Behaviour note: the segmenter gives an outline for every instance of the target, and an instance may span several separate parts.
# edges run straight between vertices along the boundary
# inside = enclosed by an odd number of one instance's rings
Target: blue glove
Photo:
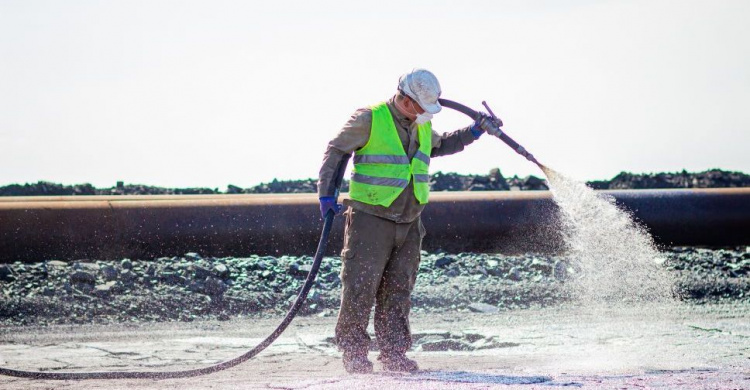
[[[325,196],[319,198],[320,202],[320,209],[322,218],[326,219],[325,218],[329,210],[333,211],[334,215],[339,213],[343,205],[336,203],[335,197],[331,196]]]
[[[470,128],[470,130],[475,139],[478,139],[484,132],[478,124],[478,122],[474,122],[474,123]]]

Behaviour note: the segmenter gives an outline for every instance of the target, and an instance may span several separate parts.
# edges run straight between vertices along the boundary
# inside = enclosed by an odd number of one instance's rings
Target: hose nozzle
[[[527,151],[524,147],[519,144],[502,131],[497,132],[499,133],[492,135],[495,135],[512,148],[519,154],[526,158],[529,161],[534,163],[539,166],[541,165],[532,154]],[[496,120],[500,127],[502,126],[502,122],[494,113],[485,101],[482,101],[483,106],[485,107],[492,118]]]
[[[499,128],[503,126],[502,122],[493,112],[485,101],[482,101],[482,103],[490,115],[496,122],[498,126],[498,132],[490,134],[497,137],[509,146],[515,151],[524,157],[529,161],[534,163],[544,170],[544,166],[537,161],[535,157],[503,131]],[[442,98],[438,100],[441,105],[458,111],[468,116],[477,122],[482,116],[482,114],[468,107],[453,101]]]

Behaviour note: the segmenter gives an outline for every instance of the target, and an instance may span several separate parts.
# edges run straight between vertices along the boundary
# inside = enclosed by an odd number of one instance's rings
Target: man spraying
[[[484,132],[496,130],[498,125],[491,117],[484,115],[469,127],[440,135],[432,129],[430,119],[442,109],[438,101],[441,91],[437,78],[427,69],[415,69],[400,77],[396,94],[387,101],[356,111],[334,139],[329,142],[320,171],[318,186],[321,213],[324,218],[328,211],[340,212],[335,199],[335,179],[339,165],[346,156],[354,152],[354,167],[350,182],[349,199],[343,202],[347,205],[341,275],[342,289],[341,304],[335,331],[336,342],[343,353],[344,368],[351,373],[371,373],[374,365],[368,358],[370,339],[367,330],[371,309],[375,305],[374,326],[380,353],[378,358],[386,371],[411,372],[418,370],[417,362],[406,357],[406,352],[411,346],[409,315],[411,306],[410,295],[415,284],[419,264],[422,239],[426,232],[419,217],[429,199],[429,166],[431,158],[460,152]]]

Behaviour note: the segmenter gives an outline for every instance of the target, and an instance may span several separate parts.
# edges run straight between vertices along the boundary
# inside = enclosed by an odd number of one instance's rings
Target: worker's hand
[[[322,218],[325,219],[326,215],[330,209],[333,211],[334,215],[339,213],[343,205],[336,203],[335,197],[329,196],[319,197],[320,203],[320,209]]]
[[[503,132],[499,127],[503,125],[490,116],[484,113],[479,112],[480,118],[474,122],[471,128],[471,131],[475,138],[479,138],[484,131],[494,136],[498,136]]]

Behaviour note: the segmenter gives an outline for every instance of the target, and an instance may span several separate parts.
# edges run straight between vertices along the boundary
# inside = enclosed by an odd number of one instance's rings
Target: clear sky
[[[355,109],[385,100],[394,93],[399,75],[417,66],[432,70],[441,82],[444,97],[479,109],[485,99],[505,123],[505,130],[547,165],[578,179],[605,179],[622,171],[649,172],[718,168],[750,172],[750,1],[635,0],[631,1],[294,1],[67,1],[0,0],[0,185],[42,180],[112,186],[118,181],[165,186],[248,187],[264,181],[316,177],[326,145]],[[432,171],[484,174],[498,166],[506,176],[542,173],[495,138],[484,136],[461,153],[433,160]],[[451,131],[470,123],[466,117],[446,109],[432,121],[437,132]]]

